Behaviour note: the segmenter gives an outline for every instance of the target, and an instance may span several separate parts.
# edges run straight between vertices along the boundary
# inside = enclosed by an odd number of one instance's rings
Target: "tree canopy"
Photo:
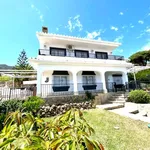
[[[14,68],[14,69],[19,70],[31,70],[34,68],[28,63],[28,59],[25,51],[24,48],[19,55],[17,62],[17,63]]]
[[[33,68],[28,62],[28,58],[26,54],[26,51],[23,49],[19,55],[17,62],[17,63],[14,68],[16,70],[33,70]],[[22,85],[22,81],[27,80],[28,82],[29,78],[17,78],[15,79],[16,85],[21,86]],[[31,75],[33,74],[29,74],[27,75]],[[24,75],[26,75],[25,73]]]
[[[11,79],[11,77],[7,76],[0,76],[0,81],[6,82],[4,81],[10,81]]]
[[[142,70],[136,73],[135,75],[137,80],[139,81],[150,82],[150,69],[145,69],[147,70]],[[134,80],[133,73],[129,73],[128,75],[129,81],[130,81]]]
[[[150,50],[146,51],[140,51],[134,54],[129,57],[131,63],[136,64],[134,65],[146,66],[148,61],[150,61]]]

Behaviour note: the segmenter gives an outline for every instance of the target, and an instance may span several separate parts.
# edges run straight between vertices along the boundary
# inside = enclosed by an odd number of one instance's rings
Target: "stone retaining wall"
[[[72,108],[76,108],[84,110],[82,109],[89,109],[93,108],[92,106],[92,102],[90,101],[86,102],[78,103],[73,103],[59,104],[55,104],[49,105],[47,104],[43,106],[42,105],[38,113],[41,117],[49,117],[65,113],[67,111]]]
[[[80,95],[72,96],[74,95],[70,96],[64,96],[66,95],[62,96],[64,95],[60,96],[56,96],[47,98],[45,98],[45,103],[49,105],[58,104],[56,105],[60,104],[73,103],[80,103],[86,101],[86,99],[87,99],[85,95]]]

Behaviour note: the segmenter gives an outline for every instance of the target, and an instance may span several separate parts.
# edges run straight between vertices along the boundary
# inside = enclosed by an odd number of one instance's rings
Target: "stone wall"
[[[76,108],[84,110],[82,109],[89,109],[93,108],[92,105],[91,101],[87,101],[89,102],[74,103],[59,104],[55,104],[49,105],[47,104],[43,106],[42,105],[38,113],[41,117],[49,117],[65,113],[67,111],[72,108]]]
[[[86,96],[84,95],[79,95],[75,96],[57,96],[53,97],[45,98],[45,103],[49,105],[58,104],[74,103],[78,103],[86,101]]]

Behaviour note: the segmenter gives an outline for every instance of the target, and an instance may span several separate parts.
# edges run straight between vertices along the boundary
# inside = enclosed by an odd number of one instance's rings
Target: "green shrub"
[[[94,97],[91,92],[87,91],[85,92],[86,100],[93,100],[94,98]]]
[[[38,111],[40,107],[44,102],[45,101],[41,98],[36,96],[32,96],[30,97],[23,103],[23,107],[24,107],[26,111],[31,112],[34,114]]]
[[[73,109],[63,114],[65,115],[57,116],[56,118],[52,118],[52,120],[48,122],[47,122],[40,118],[36,117],[35,117],[29,113],[14,112],[14,113],[8,115],[5,122],[5,126],[0,134],[0,149],[5,150],[22,150],[20,149],[29,150],[104,150],[103,146],[97,141],[91,139],[91,136],[94,132],[93,128],[86,122],[81,111],[74,109]],[[35,125],[36,123],[36,128],[34,127]]]
[[[5,113],[5,114],[9,112],[13,112],[17,110],[20,110],[24,107],[22,106],[24,101],[20,100],[13,99],[11,100],[1,101],[0,104],[0,113]]]
[[[0,131],[3,129],[4,121],[6,117],[6,114],[2,113],[0,115]]]
[[[128,101],[138,103],[149,103],[150,101],[150,93],[149,95],[146,91],[140,90],[133,90],[135,91],[131,91],[129,94]]]

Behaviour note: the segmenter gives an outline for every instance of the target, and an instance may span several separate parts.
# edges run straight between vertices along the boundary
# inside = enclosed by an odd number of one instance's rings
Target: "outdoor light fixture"
[[[45,83],[49,82],[49,77],[46,77]]]

